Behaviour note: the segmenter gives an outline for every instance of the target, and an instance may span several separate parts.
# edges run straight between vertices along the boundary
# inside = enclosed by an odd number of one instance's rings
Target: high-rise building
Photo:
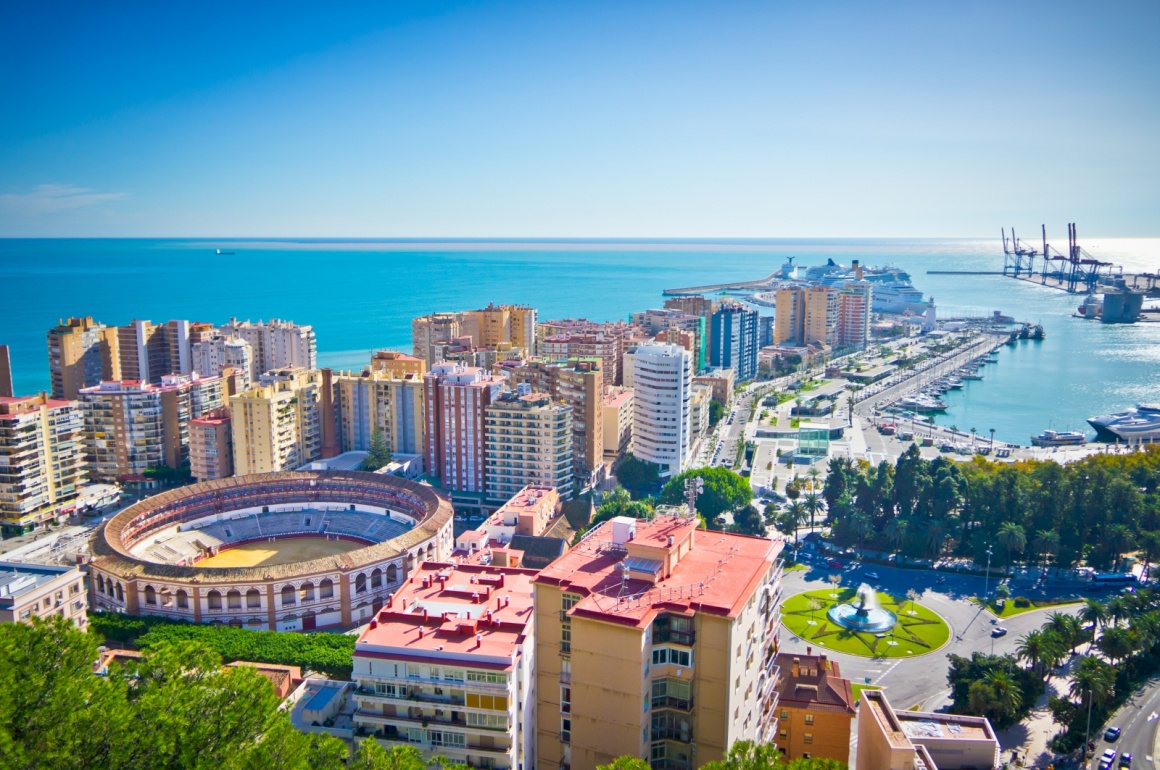
[[[14,391],[9,345],[0,345],[0,397],[14,397]]]
[[[712,399],[713,387],[707,384],[694,382],[692,386],[690,401],[690,424],[691,440],[695,441],[698,438],[708,433],[710,422],[710,406]]]
[[[706,317],[684,313],[679,310],[667,309],[651,309],[646,311],[632,314],[632,323],[647,329],[649,333],[654,335],[666,329],[682,329],[694,335],[693,364],[697,372],[703,370],[708,363],[706,344],[708,329],[708,325]]]
[[[515,392],[505,392],[494,398],[485,410],[485,443],[486,501],[499,507],[527,485],[555,487],[563,500],[571,499],[573,488],[572,437],[572,408],[562,403],[556,403],[545,393],[534,393],[527,384],[519,384]]]
[[[536,628],[537,769],[594,768],[622,755],[648,758],[653,767],[689,770],[720,758],[738,740],[776,744],[778,723],[775,656],[780,624],[781,543],[764,538],[698,531],[696,518],[661,512],[652,521],[620,517],[599,525],[577,546],[541,571],[534,581]]]
[[[79,402],[52,400],[42,395],[29,397],[0,397],[0,524],[6,534],[20,534],[58,517],[64,508],[75,500],[78,488],[85,483],[87,470],[83,460],[84,416]]]
[[[830,286],[810,286],[805,291],[805,316],[803,344],[818,343],[834,347],[838,341],[839,298],[838,291]]]
[[[633,358],[634,416],[633,431],[633,449],[635,457],[660,465],[662,476],[675,476],[684,470],[691,442],[690,407],[692,376],[692,360],[688,352],[678,345],[638,345]]]
[[[259,385],[230,399],[231,419],[235,474],[244,475],[296,469],[321,457],[322,423],[320,406],[322,375],[318,370],[292,368],[271,371],[261,376]]]
[[[80,629],[86,628],[88,605],[84,574],[78,566],[41,565],[22,562],[0,562],[0,623],[13,622],[31,623],[34,617],[49,623],[54,616],[62,616]]]
[[[429,369],[442,361],[442,348],[454,339],[461,337],[460,314],[443,312],[419,317],[412,320],[412,338],[413,354],[424,361]]]
[[[574,472],[574,490],[578,492],[599,481],[604,452],[603,419],[603,395],[604,383],[600,360],[595,358],[573,358],[566,361],[551,361],[541,357],[505,367],[513,384],[527,383],[535,391],[546,393],[553,399],[572,407],[572,453]]]
[[[190,336],[191,323],[184,320],[173,320],[158,326],[149,321],[135,319],[130,324],[116,328],[117,354],[120,375],[118,379],[143,381],[157,383],[163,376],[171,374],[187,374],[194,370]],[[217,374],[217,372],[205,372],[205,374]]]
[[[358,707],[353,721],[379,741],[420,747],[429,759],[437,754],[470,767],[516,770],[535,766],[535,752],[534,643],[531,582],[536,570],[504,567],[426,562],[388,599],[356,641],[353,659],[354,699]]]
[[[382,372],[392,377],[401,378],[412,375],[420,379],[427,373],[427,364],[423,359],[396,351],[386,350],[379,350],[372,355],[370,365],[371,371]]]
[[[220,375],[225,367],[233,367],[238,371],[242,390],[249,390],[253,382],[251,378],[254,367],[252,346],[242,338],[215,333],[211,335],[204,335],[190,345],[193,362],[193,370],[205,375]]]
[[[527,306],[507,305],[496,306],[493,302],[483,309],[463,312],[462,316],[469,320],[468,329],[472,332],[474,346],[488,348],[496,348],[506,343],[516,348],[523,349],[529,355],[534,354],[536,343],[536,309]]]
[[[380,429],[383,437],[394,453],[423,454],[425,449],[424,394],[424,382],[422,376],[409,373],[395,377],[390,372],[367,369],[358,375],[345,373],[334,376],[334,394],[341,451],[369,451],[375,427]]]
[[[771,315],[761,315],[758,320],[758,348],[774,345],[774,327],[775,317]]]
[[[493,303],[482,309],[447,313],[434,313],[412,319],[412,343],[414,356],[424,359],[428,367],[453,359],[448,358],[446,348],[450,347],[458,351],[472,353],[476,350],[495,350],[513,351],[526,356],[532,355],[536,348],[536,310],[527,306],[497,305]],[[473,361],[471,365],[490,366],[494,361]]]
[[[677,296],[666,298],[664,302],[664,308],[679,311],[685,314],[709,318],[716,309],[716,301],[700,295],[689,295],[687,296]]]
[[[721,306],[711,316],[711,345],[712,353],[710,362],[713,367],[734,369],[738,380],[745,382],[757,376],[758,330],[759,313],[738,303],[729,303]]]
[[[59,325],[48,331],[47,336],[52,398],[58,400],[76,400],[81,389],[97,385],[104,379],[120,379],[116,330],[96,322],[91,317],[62,319]]]
[[[191,475],[198,481],[227,478],[233,475],[231,420],[230,411],[225,407],[207,412],[199,417],[190,420],[189,433]]]
[[[232,317],[228,323],[217,330],[224,336],[241,338],[250,344],[252,351],[252,368],[250,374],[251,382],[256,382],[262,373],[278,369],[304,368],[311,371],[317,369],[316,337],[312,326],[274,319],[254,324],[249,321],[239,322]]]
[[[136,380],[106,381],[80,392],[85,422],[85,449],[89,464],[89,473],[94,479],[111,480],[141,477],[147,469],[163,466],[176,469],[189,462],[189,421],[223,405],[223,382],[221,378],[189,374],[163,376],[159,385]]]
[[[865,348],[868,340],[871,326],[871,313],[873,290],[871,282],[861,280],[847,282],[842,288],[839,295],[839,327],[837,344],[844,347]]]
[[[502,390],[503,378],[489,374],[482,369],[453,363],[436,364],[424,378],[424,392],[426,421],[425,462],[429,474],[440,479],[442,487],[446,491],[482,495],[486,490],[485,447],[485,409]]]
[[[641,333],[641,328],[622,322],[599,323],[581,319],[560,319],[537,324],[537,350],[541,356],[555,360],[564,360],[570,358],[600,358],[606,386],[621,385],[623,376],[623,354],[636,335]]]
[[[603,410],[604,460],[610,464],[615,463],[627,453],[632,451],[632,433],[634,406],[634,391],[630,388],[610,388],[605,392]]]
[[[802,344],[805,333],[805,288],[798,286],[788,285],[779,287],[776,292],[775,307],[775,320],[773,332],[773,344],[778,345],[788,344],[797,345]]]

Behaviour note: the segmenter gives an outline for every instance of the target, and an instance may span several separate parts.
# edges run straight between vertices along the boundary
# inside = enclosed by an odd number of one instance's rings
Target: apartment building
[[[839,292],[830,286],[811,286],[805,289],[805,314],[803,343],[818,343],[833,347],[837,345],[838,338],[839,302]]]
[[[611,464],[615,463],[627,453],[632,451],[632,433],[634,410],[634,391],[630,388],[611,388],[606,391],[603,401],[603,433],[604,439],[603,452],[604,462]]]
[[[15,562],[0,562],[0,623],[9,622],[31,623],[34,617],[46,620],[55,615],[63,616],[80,629],[86,628],[88,603],[83,574],[78,567],[54,566]]]
[[[199,417],[189,420],[189,437],[191,474],[195,480],[200,481],[227,478],[233,475],[233,462],[231,416],[229,409],[224,407],[207,412]]]
[[[525,383],[531,386],[532,390],[548,394],[551,398],[572,408],[572,433],[573,489],[577,492],[588,488],[602,479],[604,443],[603,396],[604,381],[600,358],[572,358],[565,361],[554,361],[542,357],[514,362],[509,366],[500,365],[513,385]]]
[[[191,343],[191,353],[193,360],[193,369],[201,374],[212,375],[221,375],[226,368],[234,368],[239,374],[240,391],[249,390],[253,384],[254,360],[252,347],[248,341],[236,336],[227,336],[216,332],[212,334],[201,335],[199,339]]]
[[[52,400],[42,394],[34,397],[0,397],[0,524],[5,534],[21,534],[58,518],[74,503],[78,490],[86,481],[87,469],[83,461],[84,415],[79,402]]]
[[[999,743],[989,721],[984,718],[941,713],[903,711],[893,709],[881,690],[862,690],[859,696],[856,766],[884,770],[992,770],[1002,767]]]
[[[443,363],[442,348],[455,339],[462,337],[459,313],[442,312],[425,315],[412,320],[412,351],[415,357],[422,359],[429,369],[437,364]]]
[[[865,348],[870,335],[873,288],[872,283],[862,280],[847,282],[841,289],[839,295],[839,314],[837,344],[843,347]]]
[[[528,384],[518,384],[516,392],[506,391],[493,398],[484,411],[486,498],[489,505],[501,506],[528,485],[555,487],[563,500],[571,499],[573,490],[572,433],[572,407],[552,400],[547,394],[532,392]]]
[[[0,397],[14,397],[14,391],[10,352],[8,345],[0,345]]]
[[[537,769],[576,768],[590,770],[623,754],[645,758],[656,769],[689,770],[722,757],[729,746],[738,740],[777,743],[777,668],[775,659],[780,623],[781,542],[698,530],[696,518],[662,511],[652,521],[619,517],[598,526],[580,544],[548,566],[534,580],[536,629]]]
[[[483,495],[486,490],[485,447],[485,410],[503,389],[503,379],[480,368],[453,363],[436,364],[424,378],[426,467],[429,473],[441,480],[442,488],[449,492]]]
[[[92,317],[65,319],[47,332],[47,338],[52,398],[56,400],[76,400],[81,389],[97,385],[104,379],[119,379],[116,330],[94,321]]]
[[[380,372],[396,378],[404,378],[410,375],[420,379],[427,374],[427,363],[421,358],[395,351],[387,350],[379,350],[372,354],[370,365],[371,371]]]
[[[818,757],[849,763],[851,750],[852,722],[855,715],[855,700],[849,680],[841,676],[839,664],[825,655],[812,655],[807,647],[807,654],[779,653],[776,657],[776,664],[780,671],[778,689],[778,745],[787,759]]]
[[[622,359],[626,349],[640,332],[640,328],[623,322],[598,323],[582,319],[560,319],[537,324],[537,350],[540,355],[553,360],[565,360],[571,358],[600,358],[605,386],[622,385],[623,369]]]
[[[529,355],[534,355],[536,344],[536,310],[528,306],[516,305],[496,305],[492,303],[485,308],[462,313],[470,320],[474,344],[479,347],[494,348],[504,344],[509,344],[514,348],[522,349]]]
[[[652,309],[637,313],[632,313],[632,323],[647,330],[649,334],[655,335],[667,329],[678,329],[686,331],[693,335],[695,339],[692,361],[696,371],[702,371],[708,364],[706,344],[708,328],[707,318],[697,315],[692,315],[671,309]]]
[[[352,721],[382,743],[414,746],[428,758],[439,755],[471,767],[513,770],[535,767],[535,640],[531,581],[536,570],[427,562],[386,602],[357,640],[353,657],[354,698],[357,708]]]
[[[665,309],[675,310],[688,315],[709,318],[717,308],[717,303],[712,299],[699,295],[690,295],[688,296],[677,296],[666,298],[663,304]]]
[[[510,351],[527,356],[533,355],[536,349],[536,309],[520,305],[497,305],[493,303],[482,309],[448,313],[433,313],[412,320],[412,345],[414,355],[424,360],[428,367],[451,360],[447,355],[449,346],[458,356],[479,350]],[[495,362],[472,360],[464,363],[488,368]]]
[[[688,352],[678,345],[637,345],[633,358],[634,415],[632,438],[635,457],[661,465],[661,476],[675,476],[684,470],[691,443],[690,401],[692,386],[692,360]]]
[[[148,320],[136,320],[116,328],[118,370],[116,379],[127,380],[137,380],[154,383],[160,382],[163,376],[173,374],[187,374],[194,370],[191,345],[191,323],[186,320],[173,320],[157,326]],[[206,371],[205,375],[219,373]]]
[[[225,337],[238,337],[250,344],[252,352],[252,367],[250,373],[250,382],[257,382],[262,373],[278,369],[317,369],[316,337],[312,326],[275,319],[254,324],[247,320],[241,323],[232,317],[228,323],[217,330]]]
[[[694,377],[693,382],[709,385],[712,390],[712,399],[718,401],[727,406],[731,403],[736,383],[736,374],[734,370],[726,368],[727,369],[714,368]]]
[[[805,290],[803,286],[789,285],[783,285],[777,289],[775,299],[775,319],[773,333],[773,345],[801,345],[805,336]]]
[[[230,403],[235,475],[244,475],[295,469],[320,458],[322,441],[321,396],[322,375],[319,371],[301,368],[275,370],[262,375],[258,386],[231,398]]]
[[[759,349],[758,328],[759,315],[757,311],[746,307],[738,303],[729,303],[721,306],[711,315],[711,355],[709,361],[710,365],[717,368],[730,368],[734,370],[738,379],[743,382],[753,379],[757,374],[757,354]]]
[[[105,381],[94,387],[82,389],[80,395],[85,418],[84,441],[90,476],[96,480],[109,481],[140,478],[147,469],[163,466],[176,469],[189,461],[189,421],[223,405],[223,382],[221,377],[203,377],[197,374],[164,375],[158,385],[137,380]]]
[[[712,390],[711,386],[694,382],[691,387],[690,404],[690,424],[691,440],[694,441],[708,433],[710,421],[710,407],[712,399]]]
[[[334,377],[334,395],[341,452],[370,450],[374,430],[378,427],[393,453],[423,454],[425,450],[424,383],[422,376],[402,369],[388,370],[365,369],[361,374],[342,373]],[[418,359],[406,357],[421,364]]]

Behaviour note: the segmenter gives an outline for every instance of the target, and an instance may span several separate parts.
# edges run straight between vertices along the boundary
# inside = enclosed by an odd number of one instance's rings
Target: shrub
[[[1013,600],[1015,607],[1023,609],[1031,607],[1033,603],[1029,599],[1025,597],[1019,596]]]

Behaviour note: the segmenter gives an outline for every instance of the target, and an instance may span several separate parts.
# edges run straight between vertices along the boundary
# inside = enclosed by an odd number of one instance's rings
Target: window
[[[157,605],[156,594],[156,590],[151,586],[146,586],[144,591],[145,597],[145,603],[149,605]]]
[[[781,710],[780,715],[780,719],[784,720],[789,719],[789,714],[788,710]]]
[[[333,591],[333,582],[329,579],[323,579],[319,585],[319,594],[321,598],[332,598],[334,594]]]
[[[79,584],[74,584],[69,586],[69,592],[70,596],[79,593]]]
[[[508,719],[505,715],[495,714],[481,714],[470,712],[467,715],[467,723],[469,726],[500,729],[507,729],[508,725]]]
[[[229,609],[234,610],[241,609],[242,605],[242,598],[240,592],[236,590],[231,590],[227,592],[227,605]]]
[[[812,743],[813,737],[812,733],[805,733],[803,737],[805,743]]]
[[[571,651],[571,635],[572,631],[570,623],[564,623],[561,627],[561,651],[567,653]]]
[[[578,604],[581,599],[580,595],[569,593],[564,593],[562,596],[562,610],[567,611]]]
[[[657,647],[652,650],[652,665],[670,664],[684,667],[688,667],[692,665],[692,651],[667,647]]]
[[[484,682],[506,684],[507,680],[503,673],[467,670],[465,679],[469,682]]]
[[[567,683],[571,683],[571,662],[570,658],[561,658],[561,682]]]
[[[207,596],[209,610],[222,610],[222,598],[220,592],[213,590]]]
[[[562,686],[560,689],[560,709],[562,713],[570,713],[571,688],[567,686]]]
[[[691,680],[670,678],[664,678],[652,681],[652,706],[657,709],[666,707],[688,709],[691,705],[692,697],[692,685]]]
[[[570,718],[564,717],[561,720],[561,726],[560,741],[563,743],[570,743],[570,739],[571,723]]]
[[[375,683],[375,692],[377,695],[392,696],[392,697],[397,695],[397,686],[392,684],[379,683]]]
[[[508,705],[508,700],[506,696],[500,696],[482,695],[471,693],[467,693],[465,697],[465,705],[469,708],[474,708],[486,710],[507,711]]]
[[[188,594],[184,589],[180,589],[175,593],[176,606],[180,609],[188,609]]]
[[[814,725],[814,715],[810,714],[805,714],[805,725]]]
[[[251,589],[247,591],[246,598],[246,604],[248,608],[259,608],[261,604],[260,592],[256,589]]]

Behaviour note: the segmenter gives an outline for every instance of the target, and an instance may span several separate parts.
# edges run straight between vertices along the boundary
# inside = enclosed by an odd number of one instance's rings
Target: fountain
[[[868,585],[864,583],[857,588],[857,598],[854,604],[846,603],[838,604],[830,608],[827,614],[830,620],[840,626],[855,631],[877,633],[888,631],[895,626],[897,619],[895,614],[879,607],[875,591]]]

